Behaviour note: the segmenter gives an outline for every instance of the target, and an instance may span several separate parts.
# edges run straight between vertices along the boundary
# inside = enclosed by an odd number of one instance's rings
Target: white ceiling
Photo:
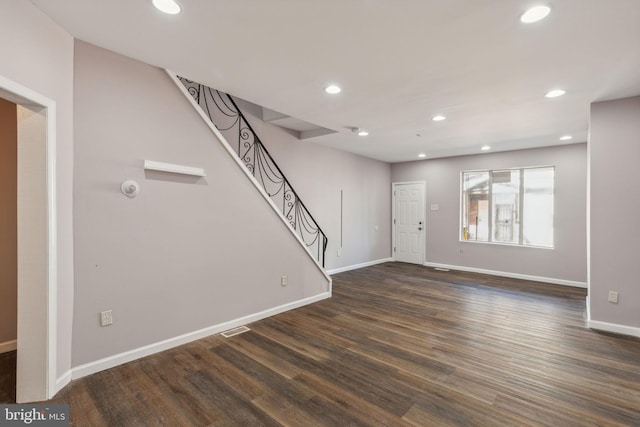
[[[589,104],[594,101],[640,95],[640,0],[538,0],[553,9],[547,20],[524,26],[518,17],[536,1],[519,0],[178,0],[184,11],[173,17],[156,11],[148,0],[32,0],[38,7],[77,38],[150,63],[279,112],[338,132],[308,140],[388,162],[415,160],[422,151],[429,158],[478,153],[481,145],[488,144],[496,151],[560,144],[559,137],[566,134],[574,135],[573,143],[587,140]],[[344,90],[338,95],[330,96],[322,90],[330,83],[338,83]],[[567,95],[549,100],[543,94],[554,88],[565,88]],[[369,130],[369,137],[360,137],[351,132],[351,126]],[[449,120],[437,123],[430,120],[434,114],[444,114]]]

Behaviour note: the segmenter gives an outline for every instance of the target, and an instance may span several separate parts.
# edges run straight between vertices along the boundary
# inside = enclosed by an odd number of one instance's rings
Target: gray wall
[[[575,144],[564,146],[439,159],[392,164],[392,181],[426,181],[426,205],[439,204],[439,211],[426,210],[426,258],[428,262],[526,275],[577,282],[586,283],[586,144]],[[554,249],[530,248],[459,241],[460,213],[460,172],[466,170],[538,166],[556,165],[555,176]]]
[[[638,166],[640,159],[640,96],[625,99],[591,104],[589,147],[590,189],[590,243],[589,276],[590,314],[592,320],[639,328],[640,324],[640,245],[637,226],[640,209],[638,185],[640,181],[640,170]],[[609,290],[619,291],[619,304],[607,302]]]
[[[73,220],[72,212],[73,160],[73,38],[65,31],[28,1],[0,0],[0,26],[2,33],[0,40],[0,75],[53,100],[56,104],[55,128],[56,132],[56,160],[57,244],[56,251],[57,263],[56,267],[58,288],[57,299],[57,378],[68,372],[71,366],[71,339],[73,304]],[[42,335],[42,346],[46,341],[46,335]]]
[[[164,71],[77,40],[75,52],[75,268],[76,280],[73,339],[73,365],[77,366],[163,340],[326,292],[328,281],[281,220],[229,156]],[[145,159],[203,167],[208,177],[196,180],[165,174],[144,172],[142,168]],[[120,183],[126,179],[136,179],[142,187],[138,197],[130,199],[120,193]],[[114,324],[109,327],[99,327],[99,311],[113,309]],[[280,275],[289,275],[289,286],[280,286]]]
[[[239,106],[265,145],[327,235],[329,240],[326,258],[326,270],[332,270],[391,257],[391,204],[390,164],[330,148],[305,140],[300,140],[289,131],[259,119],[259,112],[245,103],[240,102]],[[343,193],[341,256],[337,256],[341,241],[341,216],[340,205],[341,189]]]

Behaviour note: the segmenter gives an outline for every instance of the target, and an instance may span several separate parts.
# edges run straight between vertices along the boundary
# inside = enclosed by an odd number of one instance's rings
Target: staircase
[[[177,84],[182,86],[192,98],[200,112],[223,136],[223,140],[246,168],[266,194],[271,199],[293,231],[317,262],[324,268],[326,251],[328,240],[326,236],[264,145],[230,95],[168,72]]]

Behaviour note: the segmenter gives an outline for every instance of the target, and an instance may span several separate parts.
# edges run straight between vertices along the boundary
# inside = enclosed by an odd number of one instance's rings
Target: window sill
[[[467,240],[459,239],[459,242],[462,243],[479,244],[495,246],[504,246],[522,248],[536,249],[551,250],[555,250],[555,247],[544,246],[528,245],[523,245],[510,243],[498,242],[491,242],[483,241]]]

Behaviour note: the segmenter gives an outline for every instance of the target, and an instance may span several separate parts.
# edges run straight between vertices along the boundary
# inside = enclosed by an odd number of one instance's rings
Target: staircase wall
[[[301,140],[291,131],[261,120],[259,111],[253,105],[240,100],[238,105],[252,126],[328,237],[328,244],[325,267],[329,271],[341,270],[391,259],[391,164],[367,158],[321,145],[310,140]],[[342,194],[342,215],[341,210],[341,190]],[[367,143],[360,138],[359,143]]]
[[[75,42],[75,128],[75,292],[73,346],[74,378],[216,331],[240,319],[253,319],[329,296],[330,282],[220,144],[164,71],[154,67],[80,41]],[[142,170],[144,159],[202,167],[208,175],[200,179]],[[136,198],[128,198],[120,192],[121,182],[127,179],[138,180],[141,190]],[[113,309],[113,326],[99,327],[99,312]],[[281,275],[288,275],[288,287],[280,286]]]

